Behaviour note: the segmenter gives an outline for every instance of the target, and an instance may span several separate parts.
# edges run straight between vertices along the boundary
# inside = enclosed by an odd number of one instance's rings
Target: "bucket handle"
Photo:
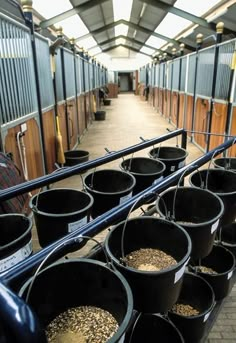
[[[176,203],[177,193],[183,178],[186,172],[190,169],[194,167],[195,166],[190,166],[184,170],[180,177],[176,187],[173,199],[172,215],[172,217],[170,213],[168,219],[175,221],[176,219],[175,213],[176,205],[175,207]],[[201,182],[202,185],[202,178],[199,170],[197,167],[197,171],[198,171]]]
[[[211,163],[212,163],[214,158],[217,152],[218,154],[219,150],[216,150],[213,154],[209,163],[207,170],[205,182],[205,186],[204,188],[204,183],[202,183],[201,188],[209,189],[208,188],[208,182],[210,169]]]
[[[108,267],[111,267],[111,270],[117,271],[111,259],[110,261],[107,253],[103,245],[97,240],[95,238],[83,235],[79,235],[79,236],[67,239],[68,240],[64,241],[56,246],[53,250],[49,252],[47,256],[42,261],[32,277],[32,279],[29,285],[26,296],[26,302],[28,303],[29,298],[30,294],[31,291],[35,281],[40,271],[48,259],[57,251],[62,247],[67,245],[69,243],[81,243],[81,238],[84,239],[91,240],[93,241],[101,247],[104,253],[106,259],[106,263]]]
[[[155,155],[155,152],[153,156],[154,160],[156,157],[158,160],[161,146],[161,142],[158,147],[157,153]],[[139,137],[142,142],[145,142],[149,140],[145,139],[141,136]],[[153,145],[153,150],[155,150],[155,145]]]
[[[121,236],[121,255],[120,262],[124,265],[125,265],[125,261],[124,260],[125,256],[124,249],[124,242],[125,230],[127,226],[127,224],[129,217],[135,206],[137,206],[137,203],[147,194],[141,194],[143,195],[139,196],[130,209],[126,218],[124,222],[124,223]],[[166,213],[167,216],[167,209],[166,205],[164,201],[160,196],[160,195],[153,192],[153,194],[154,194],[160,197],[160,198],[163,202]],[[150,195],[152,193],[151,191]]]
[[[136,326],[138,322],[139,321],[142,314],[142,312],[140,312],[135,320],[134,324],[133,325],[132,329],[128,343],[131,343],[132,341],[133,334]]]

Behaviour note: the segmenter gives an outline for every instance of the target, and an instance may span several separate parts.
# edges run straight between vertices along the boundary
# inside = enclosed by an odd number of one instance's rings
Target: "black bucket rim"
[[[9,247],[11,247],[13,243],[16,244],[21,240],[23,239],[31,232],[33,224],[31,218],[27,216],[22,214],[12,213],[10,214],[4,214],[0,215],[0,219],[2,217],[11,217],[15,216],[21,217],[28,220],[29,226],[25,232],[20,236],[12,242],[6,244],[2,246],[0,246],[0,251],[4,250]]]
[[[65,158],[71,160],[75,160],[84,159],[85,157],[89,157],[89,152],[85,150],[80,150],[74,149],[76,150],[68,150],[64,152]],[[75,156],[70,156],[70,153],[77,153],[75,152],[79,153],[77,152],[83,153],[82,155],[77,157]]]
[[[43,191],[32,196],[29,202],[29,207],[32,209],[33,213],[39,214],[44,216],[46,217],[55,218],[55,216],[58,218],[63,218],[71,216],[76,215],[82,212],[86,212],[88,210],[93,206],[94,201],[93,196],[86,192],[70,188],[53,188],[55,189],[51,189]],[[64,214],[58,213],[50,213],[38,210],[33,203],[33,200],[42,194],[47,193],[53,191],[59,191],[62,190],[68,190],[87,195],[90,200],[89,204],[85,207],[83,209],[68,213],[62,213]]]
[[[222,233],[224,229],[225,228],[233,226],[231,227],[234,227],[234,225],[236,230],[236,223],[236,222],[234,222],[232,223],[222,227],[221,228],[221,244],[227,248],[227,246],[230,247],[234,248],[235,246],[236,248],[236,240],[235,243],[230,243],[229,241],[225,240],[224,239],[222,236],[223,236]]]
[[[213,160],[213,165],[217,168],[221,169],[232,170],[230,171],[235,170],[230,168],[227,169],[224,167],[220,165],[218,165],[216,161],[220,160],[224,161],[225,160],[232,160],[236,162],[236,157],[222,157],[214,159]]]
[[[187,150],[183,148],[174,146],[162,146],[154,148],[153,148],[148,152],[150,153],[148,153],[151,158],[156,159],[160,159],[164,161],[177,161],[181,159],[186,159],[189,154]],[[151,156],[151,151],[158,149],[162,150],[161,149],[163,148],[168,149],[174,149],[172,148],[177,149],[183,151],[185,153],[184,156],[179,157],[175,158],[171,158],[155,157],[152,155]]]
[[[235,269],[236,263],[236,259],[233,253],[228,249],[225,246],[218,244],[215,243],[212,249],[216,248],[214,247],[219,247],[220,249],[224,249],[226,252],[230,254],[234,262],[232,267],[226,271],[222,272],[217,272],[217,274],[210,274],[205,272],[197,271],[197,273],[205,275],[207,275],[212,278],[218,277],[219,276],[223,276],[232,272],[232,274]],[[209,256],[204,257],[206,258]]]
[[[221,208],[221,210],[219,214],[211,220],[199,223],[183,224],[177,224],[184,227],[186,226],[193,227],[197,227],[205,225],[213,224],[217,222],[221,218],[224,213],[224,204],[222,200],[218,195],[218,193],[215,193],[207,189],[203,189],[199,187],[183,186],[181,186],[177,189],[190,189],[194,191],[197,190],[205,191],[209,193],[219,201]],[[162,214],[162,213],[159,209],[159,205],[157,208],[157,204],[158,202],[159,204],[161,195],[167,193],[172,190],[177,188],[174,186],[172,187],[170,187],[161,193],[160,194],[157,199],[155,205],[156,209],[161,216]],[[178,192],[177,190],[177,194],[178,196]]]
[[[102,170],[97,170],[86,175],[84,179],[84,183],[85,187],[86,188],[93,193],[97,194],[108,195],[112,195],[116,194],[117,195],[129,192],[131,192],[136,184],[136,180],[134,176],[131,173],[123,171],[124,170],[114,169],[100,169]],[[128,188],[124,190],[115,192],[102,192],[92,188],[86,184],[86,178],[87,178],[91,175],[97,173],[102,172],[105,171],[113,171],[129,175],[131,178],[133,182],[131,186]]]
[[[204,189],[199,186],[194,185],[191,180],[193,176],[194,175],[198,173],[198,174],[204,171],[208,172],[208,169],[210,174],[210,172],[217,173],[229,173],[234,175],[235,177],[236,173],[235,172],[231,170],[227,170],[223,168],[211,168],[207,169],[204,169],[198,170],[192,173],[189,178],[189,182],[193,188],[199,188]],[[221,196],[225,196],[232,195],[236,194],[236,188],[235,191],[231,192],[223,193],[225,192],[212,192],[214,193],[220,197]]]
[[[166,170],[166,166],[165,165],[161,160],[155,159],[154,158],[150,159],[149,157],[132,157],[125,160],[120,163],[120,168],[124,171],[130,173],[134,175],[141,176],[153,176],[158,175],[162,173]],[[137,160],[139,159],[148,160],[153,162],[154,161],[158,163],[158,164],[162,166],[162,169],[159,171],[152,173],[142,173],[134,172],[129,170],[129,171],[125,169],[124,168],[122,165],[124,162],[132,160]]]
[[[159,218],[151,216],[140,216],[142,217],[137,217],[128,219],[127,222],[137,220],[147,220],[151,218],[153,220],[165,222],[173,225],[179,228],[184,234],[187,239],[188,243],[187,253],[185,255],[181,260],[172,266],[169,267],[161,270],[156,271],[152,271],[138,270],[138,269],[127,266],[122,265],[120,262],[113,254],[110,250],[108,243],[110,237],[113,231],[115,231],[116,227],[120,226],[126,222],[125,220],[121,222],[120,222],[111,229],[108,233],[105,239],[105,248],[108,253],[109,256],[112,256],[112,260],[120,267],[126,269],[131,272],[136,272],[141,275],[145,274],[146,275],[157,275],[165,274],[184,265],[189,261],[192,248],[192,242],[190,237],[186,230],[179,225],[175,223],[162,218]]]
[[[214,290],[213,289],[209,282],[208,282],[200,275],[192,272],[186,271],[188,272],[184,272],[183,278],[186,274],[193,276],[202,280],[209,288],[211,292],[212,296],[212,302],[210,308],[202,312],[197,315],[185,316],[177,313],[170,310],[169,312],[170,312],[177,316],[185,319],[188,320],[200,318],[208,314],[210,315],[215,306],[216,303]]]
[[[118,342],[119,339],[125,334],[125,330],[131,320],[133,313],[133,295],[130,287],[128,282],[124,276],[118,271],[110,268],[103,262],[86,258],[71,258],[71,259],[56,261],[40,271],[38,275],[51,268],[58,265],[63,264],[78,262],[79,263],[89,263],[94,264],[107,269],[115,274],[117,278],[121,281],[121,283],[123,286],[126,293],[127,299],[127,308],[126,313],[123,320],[115,334],[107,341],[107,343],[111,343]],[[23,284],[18,292],[19,296],[22,297],[24,292],[27,288],[32,280],[34,276],[32,276],[25,282]]]
[[[163,315],[159,313],[142,313],[141,311],[140,316],[137,320],[137,325],[139,320],[139,319],[143,317],[157,317],[157,318],[162,320],[172,326],[173,329],[177,332],[182,343],[184,343],[184,339],[180,331],[176,325],[172,322],[170,318],[165,318],[164,315]],[[131,338],[131,343],[132,343],[132,339]],[[135,328],[134,329],[135,331]]]

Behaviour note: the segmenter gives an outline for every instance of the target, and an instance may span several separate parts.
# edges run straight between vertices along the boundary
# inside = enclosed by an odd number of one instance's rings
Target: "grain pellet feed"
[[[173,312],[180,315],[185,316],[192,316],[199,315],[199,311],[195,308],[192,306],[188,304],[186,304],[176,303],[178,304],[174,304],[171,310]]]
[[[127,266],[137,269],[141,271],[159,271],[170,267],[178,263],[177,262],[172,256],[171,256],[167,254],[163,251],[158,249],[147,248],[145,249],[140,249],[132,252],[125,256],[124,261],[125,262]]]
[[[92,306],[81,306],[79,307],[71,308],[64,312],[58,315],[47,327],[46,332],[48,342],[53,343],[67,343],[71,342],[82,343],[104,343],[108,341],[115,333],[118,329],[118,324],[116,320],[108,311]]]

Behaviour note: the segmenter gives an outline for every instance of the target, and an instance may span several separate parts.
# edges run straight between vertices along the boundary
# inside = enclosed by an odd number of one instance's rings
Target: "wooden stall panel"
[[[163,115],[166,117],[164,118],[169,118],[169,107],[170,95],[170,91],[166,89],[162,91],[163,101]]]
[[[153,93],[154,89],[153,87],[149,86],[149,90],[148,103],[151,105],[149,106],[153,106],[154,97]]]
[[[233,107],[232,113],[231,126],[230,134],[236,136],[236,107]],[[228,156],[232,157],[236,157],[236,146],[235,144],[232,148],[228,149]]]
[[[156,111],[158,107],[158,89],[156,86],[154,89],[154,107]]]
[[[198,98],[196,102],[195,114],[194,123],[194,130],[197,131],[202,132],[206,132],[207,130],[209,117],[208,119],[208,113],[210,105],[208,100],[204,99]],[[201,147],[205,150],[206,149],[207,139],[207,135],[198,133],[194,133],[194,141]]]
[[[47,167],[47,172],[50,173],[55,170],[56,154],[56,141],[55,120],[54,111],[53,109],[49,111],[44,113],[43,114],[43,129],[44,133],[46,161]]]
[[[23,140],[25,147],[26,161],[28,173],[28,179],[31,180],[38,177],[42,176],[44,174],[43,163],[42,151],[40,141],[40,132],[38,124],[36,120],[33,118],[25,122],[27,128],[24,133]],[[21,131],[21,125],[16,126],[8,129],[4,144],[4,149],[6,153],[12,153],[14,161],[23,174],[23,170],[21,165],[19,152],[16,137],[17,137],[17,133]]]
[[[91,107],[90,104],[90,93],[86,93],[84,98],[85,110],[86,126],[87,129],[88,127],[92,121]]]
[[[162,116],[163,115],[164,105],[164,92],[166,92],[162,89],[160,89],[159,92],[159,112]]]
[[[226,119],[227,113],[227,105],[222,103],[215,103],[213,107],[212,119],[211,132],[211,133],[224,134],[225,130]],[[223,143],[224,141],[224,137],[220,136],[211,136],[210,139],[210,150]]]
[[[77,145],[78,141],[78,125],[77,120],[76,103],[75,99],[73,99],[68,101],[66,106],[67,108],[67,112],[68,130],[69,144],[69,148],[70,150],[74,148]]]
[[[146,98],[144,94],[145,85],[144,84],[140,84],[139,88],[139,92],[140,98],[143,102],[144,100],[145,102]]]
[[[62,104],[58,105],[57,104],[57,108],[59,120],[60,129],[62,137],[63,147],[64,151],[68,150],[69,149],[68,142],[67,126],[66,117],[66,112],[65,103]]]
[[[184,115],[185,99],[185,94],[181,93],[179,95],[179,128],[183,128],[184,126]]]
[[[192,118],[193,102],[193,97],[189,95],[187,95],[186,104],[187,102],[186,109],[186,113],[185,128],[186,130],[191,131],[192,127],[191,128],[192,124]],[[191,132],[187,132],[188,136],[191,136]]]
[[[171,95],[172,96],[171,103],[171,114],[170,119],[171,117],[171,122],[175,125],[177,125],[177,114],[178,98],[178,93],[173,91]]]
[[[86,128],[85,118],[84,101],[84,97],[82,95],[77,98],[78,108],[78,112],[77,110],[78,116],[78,122],[79,136],[81,136],[83,135]]]
[[[109,94],[108,92],[108,97],[111,98],[117,98],[118,96],[118,84],[110,83],[108,85]]]

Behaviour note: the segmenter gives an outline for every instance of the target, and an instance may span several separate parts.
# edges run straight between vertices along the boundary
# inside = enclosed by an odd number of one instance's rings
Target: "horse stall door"
[[[55,169],[56,155],[56,140],[55,121],[55,117],[54,110],[52,109],[42,114],[43,125],[43,129],[45,144],[45,155],[47,167],[47,172],[49,173],[53,172],[56,168]]]
[[[76,104],[75,99],[70,99],[72,100],[68,100],[66,105],[67,111],[67,118],[68,132],[69,144],[69,148],[70,150],[74,148],[78,143],[78,130],[77,117]]]
[[[196,101],[194,124],[194,131],[201,132],[207,132],[208,126],[209,115],[209,111],[210,105],[209,100],[200,98],[199,97]],[[202,133],[194,133],[194,140],[197,145],[205,151],[206,149],[207,139],[207,135]]]
[[[23,173],[23,167],[21,161],[25,162],[26,170],[27,175],[24,177],[30,180],[44,175],[43,155],[42,150],[42,146],[40,138],[40,132],[38,123],[38,119],[32,118],[21,124],[14,127],[9,127],[5,135],[5,139],[3,140],[4,148],[5,153],[12,153],[13,159],[16,164]],[[17,132],[23,132],[22,141],[17,141]],[[21,148],[23,159],[20,158],[19,149]],[[25,158],[22,147],[22,142],[25,147]]]
[[[227,112],[227,107],[226,103],[214,103],[213,107],[212,118],[211,133],[221,134],[224,135],[225,129],[226,120]],[[223,143],[224,141],[224,137],[222,136],[216,136],[212,135],[210,138],[210,150]]]
[[[231,123],[230,135],[236,136],[236,106],[234,106],[232,110]],[[232,148],[228,149],[228,156],[232,157],[236,157],[236,146],[235,144]]]
[[[184,127],[187,131],[188,129],[188,133],[187,133],[190,138],[191,134],[192,127],[193,109],[193,105],[194,99],[192,95],[187,95],[186,102],[187,102],[186,111],[185,123]]]

